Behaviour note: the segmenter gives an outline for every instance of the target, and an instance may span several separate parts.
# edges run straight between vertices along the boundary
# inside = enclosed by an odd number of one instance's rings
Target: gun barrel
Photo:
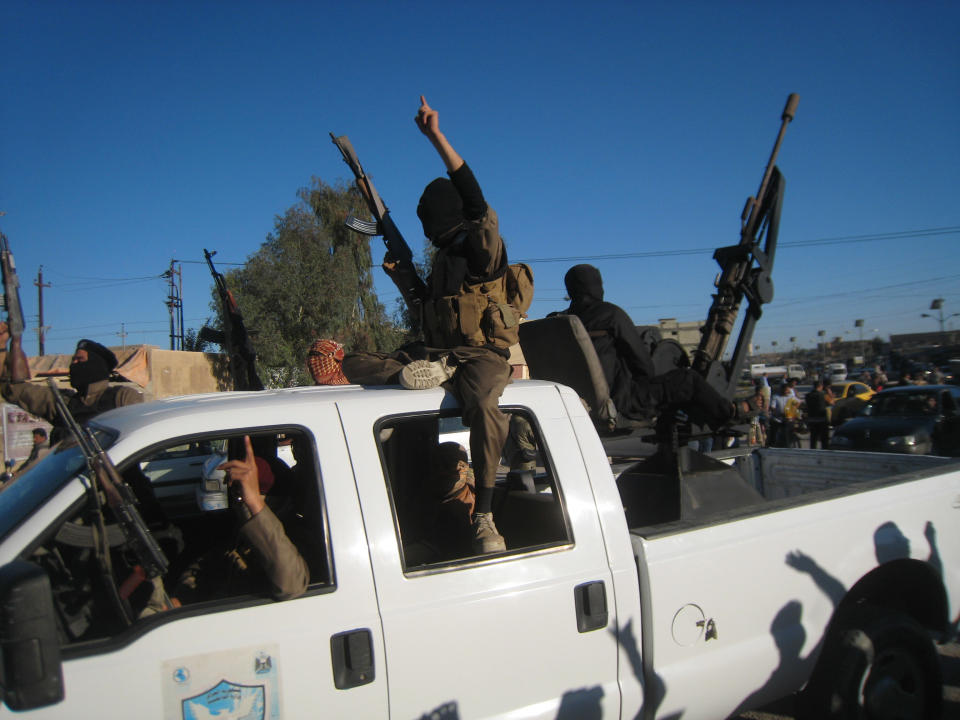
[[[788,97],[781,119],[781,125],[772,151],[766,166],[751,214],[744,228],[744,239],[752,242],[756,227],[759,208],[765,197],[771,176],[787,126],[794,119],[799,101],[799,94],[791,93]]]

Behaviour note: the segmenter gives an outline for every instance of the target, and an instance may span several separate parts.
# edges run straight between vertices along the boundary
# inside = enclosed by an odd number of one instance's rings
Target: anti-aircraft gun
[[[633,527],[694,517],[699,513],[722,511],[762,500],[757,491],[725,463],[708,455],[691,451],[687,441],[710,436],[692,415],[685,420],[671,412],[658,414],[655,435],[641,435],[639,440],[657,442],[657,452],[652,455],[637,446],[638,433],[649,432],[649,428],[623,417],[615,406],[590,337],[576,315],[558,315],[520,325],[520,341],[532,377],[556,381],[570,386],[579,394],[603,439],[607,455],[614,460],[617,482],[629,526]],[[772,270],[786,181],[774,163],[788,123],[794,118],[799,98],[791,93],[782,114],[780,130],[756,196],[749,197],[741,217],[740,241],[735,245],[718,248],[713,254],[721,269],[715,282],[716,289],[699,344],[691,359],[677,341],[658,338],[655,331],[641,336],[649,347],[657,374],[688,364],[725,398],[733,400],[756,322],[762,314],[762,306],[773,299]],[[721,360],[732,335],[745,298],[747,304],[731,360]]]
[[[775,163],[786,128],[795,115],[799,99],[798,94],[790,94],[782,114],[780,129],[757,194],[748,198],[741,216],[740,242],[735,245],[718,248],[713,256],[722,268],[715,282],[717,291],[714,295],[699,345],[691,361],[692,368],[706,378],[708,382],[724,396],[733,399],[756,324],[762,313],[762,305],[773,300],[772,271],[785,186],[785,180]],[[722,358],[731,337],[744,297],[748,302],[731,359],[725,362]]]
[[[677,367],[689,366],[704,377],[722,396],[733,400],[755,326],[762,313],[762,306],[773,299],[772,270],[786,180],[774,164],[787,126],[794,116],[800,97],[791,93],[782,114],[780,130],[756,196],[749,197],[741,217],[740,241],[735,245],[718,248],[713,254],[721,268],[715,283],[716,289],[699,344],[691,359],[679,343],[671,339],[661,339],[655,327],[640,334],[650,349],[656,373],[661,374]],[[567,314],[524,323],[520,327],[520,342],[532,377],[560,382],[574,388],[586,405],[597,428],[603,435],[616,434],[636,424],[624,418],[613,404],[608,387],[590,338],[577,317]],[[732,358],[725,362],[722,358],[733,333],[744,297],[747,304]]]

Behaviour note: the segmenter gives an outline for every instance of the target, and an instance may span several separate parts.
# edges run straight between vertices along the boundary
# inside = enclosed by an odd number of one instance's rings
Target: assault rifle
[[[389,273],[400,291],[409,309],[414,323],[419,322],[422,300],[426,292],[426,287],[414,266],[412,252],[390,216],[389,211],[383,203],[372,182],[363,169],[347,135],[337,137],[331,132],[332,141],[340,151],[346,164],[350,167],[355,177],[356,185],[364,198],[374,221],[365,221],[349,215],[345,223],[347,227],[361,234],[369,236],[382,236],[388,252],[385,262],[394,262],[398,265],[396,271]]]
[[[0,233],[0,269],[2,269],[3,293],[3,303],[6,311],[8,328],[10,336],[8,362],[10,366],[11,379],[18,381],[29,379],[29,368],[26,356],[22,348],[22,336],[25,326],[19,291],[20,284],[16,271],[14,258],[9,246],[6,236]]]
[[[762,305],[773,300],[772,270],[786,180],[774,164],[787,126],[795,114],[799,99],[798,94],[790,94],[782,114],[780,129],[756,196],[749,197],[741,215],[740,242],[736,245],[718,248],[713,255],[722,269],[715,280],[716,289],[700,342],[692,361],[692,368],[706,378],[708,382],[724,396],[732,399],[735,395],[740,373],[746,358],[755,325],[762,313]],[[748,304],[732,358],[728,363],[721,360],[730,338],[744,297]]]
[[[236,390],[263,390],[264,386],[257,373],[255,363],[256,355],[237,303],[232,293],[227,287],[223,275],[217,271],[212,261],[213,254],[204,248],[204,255],[214,280],[221,303],[222,313],[223,331],[218,331],[208,327],[201,328],[200,334],[202,338],[219,344],[229,357],[230,373]]]
[[[148,529],[137,508],[137,500],[133,492],[120,475],[90,428],[79,424],[70,412],[53,378],[49,378],[48,383],[58,413],[62,421],[76,440],[85,458],[91,474],[90,479],[98,511],[102,511],[99,492],[102,492],[122,532],[128,546],[135,555],[147,578],[152,578],[164,575],[170,566],[165,554]],[[102,533],[105,541],[107,533]]]

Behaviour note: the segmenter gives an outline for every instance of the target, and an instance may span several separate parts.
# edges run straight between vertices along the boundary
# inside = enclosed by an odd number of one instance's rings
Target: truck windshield
[[[49,497],[78,473],[86,468],[86,461],[81,449],[71,436],[57,443],[48,455],[25,473],[17,477],[0,488],[0,538],[4,537],[16,526],[25,519]],[[99,441],[104,448],[109,447],[114,439],[112,435],[99,429],[95,431]]]

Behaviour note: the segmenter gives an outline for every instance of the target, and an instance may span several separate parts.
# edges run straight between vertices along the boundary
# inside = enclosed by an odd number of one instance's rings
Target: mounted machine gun
[[[734,398],[740,374],[745,361],[755,325],[762,313],[762,305],[773,301],[772,270],[786,180],[774,164],[787,126],[795,114],[799,100],[798,94],[790,94],[782,114],[780,129],[756,196],[749,196],[741,216],[741,238],[737,245],[718,248],[713,255],[721,268],[715,283],[717,289],[704,326],[701,340],[692,360],[692,368],[704,376],[711,385],[726,397]],[[731,360],[724,362],[722,358],[732,334],[744,297],[748,303]]]

